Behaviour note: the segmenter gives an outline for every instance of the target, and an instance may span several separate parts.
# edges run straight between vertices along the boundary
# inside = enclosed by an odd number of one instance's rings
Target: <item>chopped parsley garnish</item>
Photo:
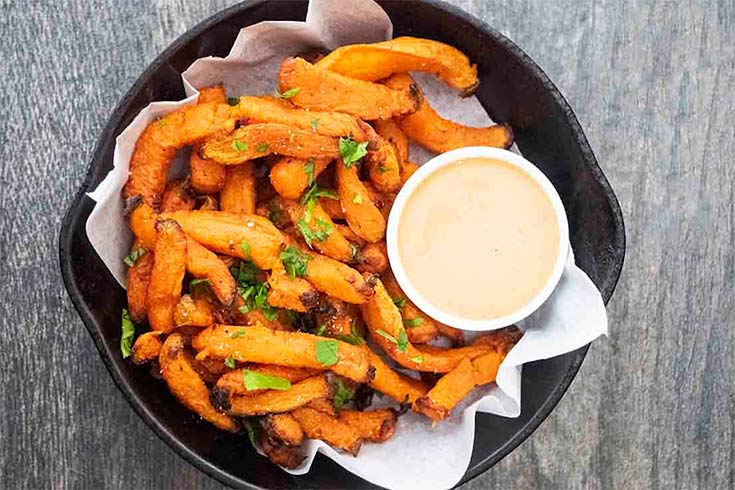
[[[256,148],[257,151],[263,153],[268,151],[269,147],[268,143],[267,143],[264,142],[257,145]]]
[[[235,367],[235,361],[233,357],[228,357],[229,358],[225,359],[224,364],[227,368],[234,369]]]
[[[343,406],[351,401],[354,395],[353,391],[347,387],[341,379],[337,378],[335,382],[336,391],[335,392],[333,401],[333,405],[336,410],[340,410]]]
[[[300,87],[295,87],[293,88],[288,90],[282,93],[278,92],[278,97],[284,99],[290,99],[294,97],[300,90]]]
[[[249,439],[253,447],[257,450],[257,445],[256,441],[258,437],[258,427],[256,424],[255,426],[247,419],[242,422],[245,428]]]
[[[121,318],[121,331],[122,331],[120,343],[120,349],[124,359],[130,356],[133,343],[133,339],[135,332],[135,327],[131,319],[127,309],[123,308]]]
[[[331,189],[320,188],[316,182],[312,182],[308,190],[305,192],[300,201],[301,205],[305,206],[305,215],[304,217],[307,222],[311,221],[311,215],[318,199],[318,198],[322,197],[330,199],[339,199],[339,197],[335,191]]]
[[[240,247],[244,254],[245,254],[245,258],[249,260],[251,259],[251,250],[250,246],[247,242],[243,240],[244,241],[240,242]]]
[[[302,219],[297,222],[297,228],[301,233],[308,246],[311,247],[314,241],[319,242],[325,242],[331,234],[333,230],[332,224],[320,219],[315,219],[316,228],[310,227],[304,219]]]
[[[377,329],[376,332],[379,335],[385,338],[396,345],[398,352],[406,352],[408,345],[408,339],[405,330],[401,329],[398,339],[393,336],[387,332],[381,329]]]
[[[243,314],[255,310],[261,310],[266,319],[270,321],[276,320],[277,314],[277,309],[266,302],[269,288],[268,283],[259,281],[257,277],[258,270],[251,262],[241,262],[239,268],[231,268],[230,271],[237,283],[237,291],[243,300],[244,304],[237,309]],[[243,247],[243,251],[246,251],[246,247]]]
[[[351,248],[352,258],[353,262],[356,259],[359,252],[359,247],[358,245],[354,243],[350,243]]]
[[[287,249],[280,252],[280,258],[290,278],[293,279],[297,277],[302,277],[306,276],[308,271],[307,266],[307,261],[309,260],[309,256],[292,245],[287,248]]]
[[[248,147],[249,146],[247,142],[234,139],[231,144],[232,149],[236,150],[237,151],[243,152],[247,151]]]
[[[363,200],[362,201],[362,196],[356,193],[355,193],[353,197],[352,198],[352,202],[356,204],[361,204]]]
[[[367,154],[367,147],[368,143],[366,142],[359,143],[355,141],[350,137],[340,137],[339,144],[340,155],[346,168],[350,168],[357,162]]]
[[[353,345],[360,345],[364,343],[364,339],[361,335],[357,328],[357,319],[353,318],[350,331],[351,330],[349,334],[343,334],[334,336],[339,340],[349,343]]]
[[[414,328],[421,325],[424,321],[425,320],[421,317],[415,317],[417,318],[409,319],[404,319],[403,321],[403,325],[407,328]]]
[[[317,329],[315,332],[315,335],[320,336],[324,336],[325,332],[326,334],[327,325],[324,323],[322,323]]]
[[[232,333],[230,337],[233,339],[244,337],[246,333],[244,328],[240,328],[236,330],[236,331]]]
[[[227,99],[227,103],[231,106],[237,106],[239,102],[239,98],[235,97],[228,97]]]
[[[315,163],[313,158],[309,158],[304,166],[304,172],[307,176],[307,185],[310,186],[314,183],[314,165]]]
[[[391,170],[391,168],[383,165],[380,165],[378,168],[378,172],[381,174],[385,173]]]
[[[331,340],[318,340],[315,345],[315,354],[318,361],[325,366],[330,366],[336,364],[338,361],[338,341],[330,339]]]
[[[393,302],[399,309],[403,309],[406,305],[406,299],[404,298],[399,297],[395,297],[391,299],[393,300]]]
[[[196,288],[198,287],[202,287],[209,286],[210,284],[210,280],[206,278],[200,278],[198,279],[194,279],[190,281],[189,286],[189,290],[191,291]]]
[[[423,363],[424,357],[421,353],[420,355],[410,358],[411,361],[415,363],[419,364]]]
[[[148,253],[148,249],[143,247],[139,247],[132,250],[129,255],[128,255],[122,260],[128,267],[133,267],[139,258],[140,258]]]
[[[316,132],[319,122],[319,118],[314,118],[316,119],[311,120],[310,124],[312,131]]]
[[[251,391],[260,389],[264,389],[287,390],[291,388],[291,383],[286,379],[276,376],[261,373],[254,371],[243,369],[243,384],[247,391]]]

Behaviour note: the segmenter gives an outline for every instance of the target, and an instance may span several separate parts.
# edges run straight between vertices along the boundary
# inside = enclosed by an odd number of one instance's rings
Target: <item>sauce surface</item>
[[[426,300],[445,312],[473,320],[495,319],[517,311],[537,295],[552,274],[558,254],[559,231],[552,203],[538,183],[520,169],[500,160],[478,158],[464,160],[440,168],[419,184],[407,201],[398,224],[398,249],[404,269],[411,283]]]

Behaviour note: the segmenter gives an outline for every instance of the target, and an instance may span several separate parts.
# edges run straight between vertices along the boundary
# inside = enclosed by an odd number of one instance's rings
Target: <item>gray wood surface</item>
[[[732,0],[689,1],[657,0],[579,2],[575,0],[453,0],[510,37],[546,70],[573,106],[603,168],[619,196],[627,223],[628,251],[621,281],[609,307],[611,336],[594,344],[577,378],[553,414],[513,454],[464,488],[733,488],[735,484],[735,264],[734,130],[731,119],[735,111],[735,5]],[[0,0],[0,320],[2,407],[0,411],[0,488],[222,488],[219,483],[194,469],[165,446],[132,411],[114,385],[63,289],[57,262],[57,234],[63,212],[82,179],[94,142],[117,101],[152,59],[181,33],[232,2],[225,0],[107,1],[61,0],[51,2]]]

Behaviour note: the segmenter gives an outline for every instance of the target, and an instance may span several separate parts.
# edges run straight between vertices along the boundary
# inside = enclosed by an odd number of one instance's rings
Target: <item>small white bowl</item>
[[[511,325],[529,316],[541,306],[552,293],[561,277],[565,264],[569,247],[567,218],[561,199],[552,184],[536,166],[521,156],[506,150],[496,148],[479,146],[461,148],[438,155],[421,166],[410,178],[403,187],[394,201],[387,225],[386,240],[389,260],[394,274],[399,284],[409,299],[421,310],[431,317],[443,323],[463,330],[480,331],[494,330]],[[536,296],[524,306],[511,314],[502,317],[486,320],[469,319],[444,311],[428,301],[411,283],[402,265],[398,245],[398,228],[402,213],[409,198],[420,183],[440,168],[471,158],[482,158],[497,159],[517,167],[539,184],[552,203],[559,230],[558,254],[552,273],[544,286]]]

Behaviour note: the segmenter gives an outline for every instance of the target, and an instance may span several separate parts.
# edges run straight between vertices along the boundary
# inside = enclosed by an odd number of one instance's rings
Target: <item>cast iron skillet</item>
[[[318,456],[308,476],[292,477],[256,454],[245,437],[222,433],[181,407],[164,386],[144,369],[122,360],[119,351],[121,309],[125,306],[126,296],[91,247],[83,228],[94,204],[85,194],[96,187],[112,167],[115,139],[141,109],[153,101],[178,100],[184,97],[180,74],[199,56],[226,56],[240,28],[265,20],[304,20],[307,0],[247,1],[214,15],[177,39],[143,73],[116,108],[97,143],[86,177],[67,212],[60,231],[60,263],[66,288],[117,385],[138,414],[172,448],[191,463],[227,485],[246,488],[363,488],[368,484],[327,459]],[[571,241],[578,265],[587,273],[600,290],[606,303],[612,295],[622,267],[625,247],[624,225],[618,202],[599,166],[571,108],[540,68],[517,46],[481,21],[456,8],[439,1],[389,0],[380,2],[394,23],[395,36],[410,35],[435,39],[459,48],[477,63],[481,82],[477,95],[493,120],[512,124],[518,145],[525,157],[538,165],[557,188],[568,213]],[[473,456],[463,482],[487,470],[528,437],[551,412],[574,378],[587,352],[587,346],[565,355],[526,365],[523,370],[521,417],[512,420],[478,413]]]

